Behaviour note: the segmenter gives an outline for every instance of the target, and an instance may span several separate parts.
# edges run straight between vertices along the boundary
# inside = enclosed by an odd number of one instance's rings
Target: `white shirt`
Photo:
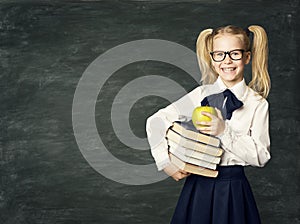
[[[240,108],[234,111],[230,120],[225,120],[225,130],[219,137],[221,141],[221,146],[224,150],[220,164],[224,166],[229,165],[241,165],[245,166],[250,165],[259,167],[263,167],[270,159],[269,115],[268,102],[253,90],[246,85],[245,80],[243,80],[231,88],[229,88],[244,105]],[[196,88],[178,100],[158,111],[147,119],[146,126],[147,135],[153,157],[159,170],[161,170],[170,165],[170,160],[168,154],[168,148],[167,141],[165,137],[167,131],[174,121],[182,120],[182,117],[191,117],[194,108],[201,105],[203,98],[209,95],[222,92],[227,88],[219,77],[213,85],[203,85]]]

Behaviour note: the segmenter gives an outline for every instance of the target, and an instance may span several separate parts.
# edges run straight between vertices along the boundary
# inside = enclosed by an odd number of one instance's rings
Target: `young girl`
[[[260,219],[257,207],[249,184],[244,172],[244,166],[250,166],[262,167],[270,160],[269,117],[267,97],[270,89],[270,78],[267,70],[268,54],[267,36],[263,28],[256,25],[249,26],[247,30],[230,25],[223,27],[203,30],[198,37],[196,47],[198,59],[202,75],[203,85],[196,88],[186,95],[175,102],[157,112],[147,119],[146,130],[152,154],[159,170],[163,170],[175,180],[186,179],[173,216],[171,222],[173,224],[260,224]],[[203,114],[212,118],[211,122],[198,122],[206,126],[197,129],[201,132],[218,137],[221,141],[221,146],[224,150],[221,161],[217,169],[219,173],[216,179],[187,173],[179,169],[171,163],[168,154],[168,143],[165,137],[167,131],[174,121],[178,121],[185,117],[191,117],[193,109],[201,105],[208,105],[216,107],[218,116],[203,112]],[[252,80],[247,86],[244,79],[244,67],[249,63],[252,58]],[[253,38],[249,37],[252,32]]]

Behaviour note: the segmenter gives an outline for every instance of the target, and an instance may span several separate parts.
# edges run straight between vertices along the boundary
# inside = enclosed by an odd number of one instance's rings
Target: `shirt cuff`
[[[153,149],[151,151],[153,157],[155,161],[157,167],[159,171],[163,170],[170,162],[169,156],[168,153],[168,146],[166,141],[162,142]]]

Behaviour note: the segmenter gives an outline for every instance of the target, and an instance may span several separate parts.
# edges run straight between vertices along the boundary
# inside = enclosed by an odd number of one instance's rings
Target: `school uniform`
[[[171,165],[168,153],[168,147],[165,133],[174,121],[180,120],[184,117],[191,117],[194,108],[208,101],[219,104],[219,98],[210,98],[225,92],[229,92],[242,104],[234,108],[227,108],[227,115],[226,110],[229,97],[223,98],[219,109],[223,109],[222,114],[225,119],[225,130],[219,137],[221,141],[221,146],[224,150],[221,161],[218,167],[219,174],[217,178],[213,178],[196,175],[191,175],[187,177],[171,221],[172,224],[260,224],[259,213],[249,184],[244,172],[244,167],[249,165],[258,167],[262,167],[270,160],[269,116],[268,107],[268,102],[258,94],[246,85],[245,80],[243,80],[228,90],[222,80],[219,77],[214,84],[199,86],[178,100],[166,107],[160,110],[147,119],[146,128],[148,139],[151,149],[152,155],[154,158],[159,171]],[[235,105],[235,101],[231,104]]]

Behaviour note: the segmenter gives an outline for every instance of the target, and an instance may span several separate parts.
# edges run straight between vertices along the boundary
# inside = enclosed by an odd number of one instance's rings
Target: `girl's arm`
[[[268,103],[265,99],[261,103],[260,102],[255,110],[249,133],[245,134],[241,134],[236,132],[229,126],[228,121],[225,122],[225,129],[222,135],[219,136],[221,140],[224,149],[234,154],[241,159],[250,165],[254,166],[263,167],[267,163],[270,158],[270,149],[269,126],[269,118]]]
[[[152,155],[156,163],[158,170],[162,170],[164,169],[167,174],[171,176],[178,171],[178,168],[171,164],[168,153],[168,146],[166,138],[165,138],[167,130],[171,127],[173,122],[176,121],[181,120],[181,117],[184,116],[191,117],[192,112],[195,106],[200,103],[199,98],[200,100],[200,87],[197,87],[192,91],[173,103],[166,107],[158,111],[147,119],[146,124],[146,129],[147,135],[151,150]]]

